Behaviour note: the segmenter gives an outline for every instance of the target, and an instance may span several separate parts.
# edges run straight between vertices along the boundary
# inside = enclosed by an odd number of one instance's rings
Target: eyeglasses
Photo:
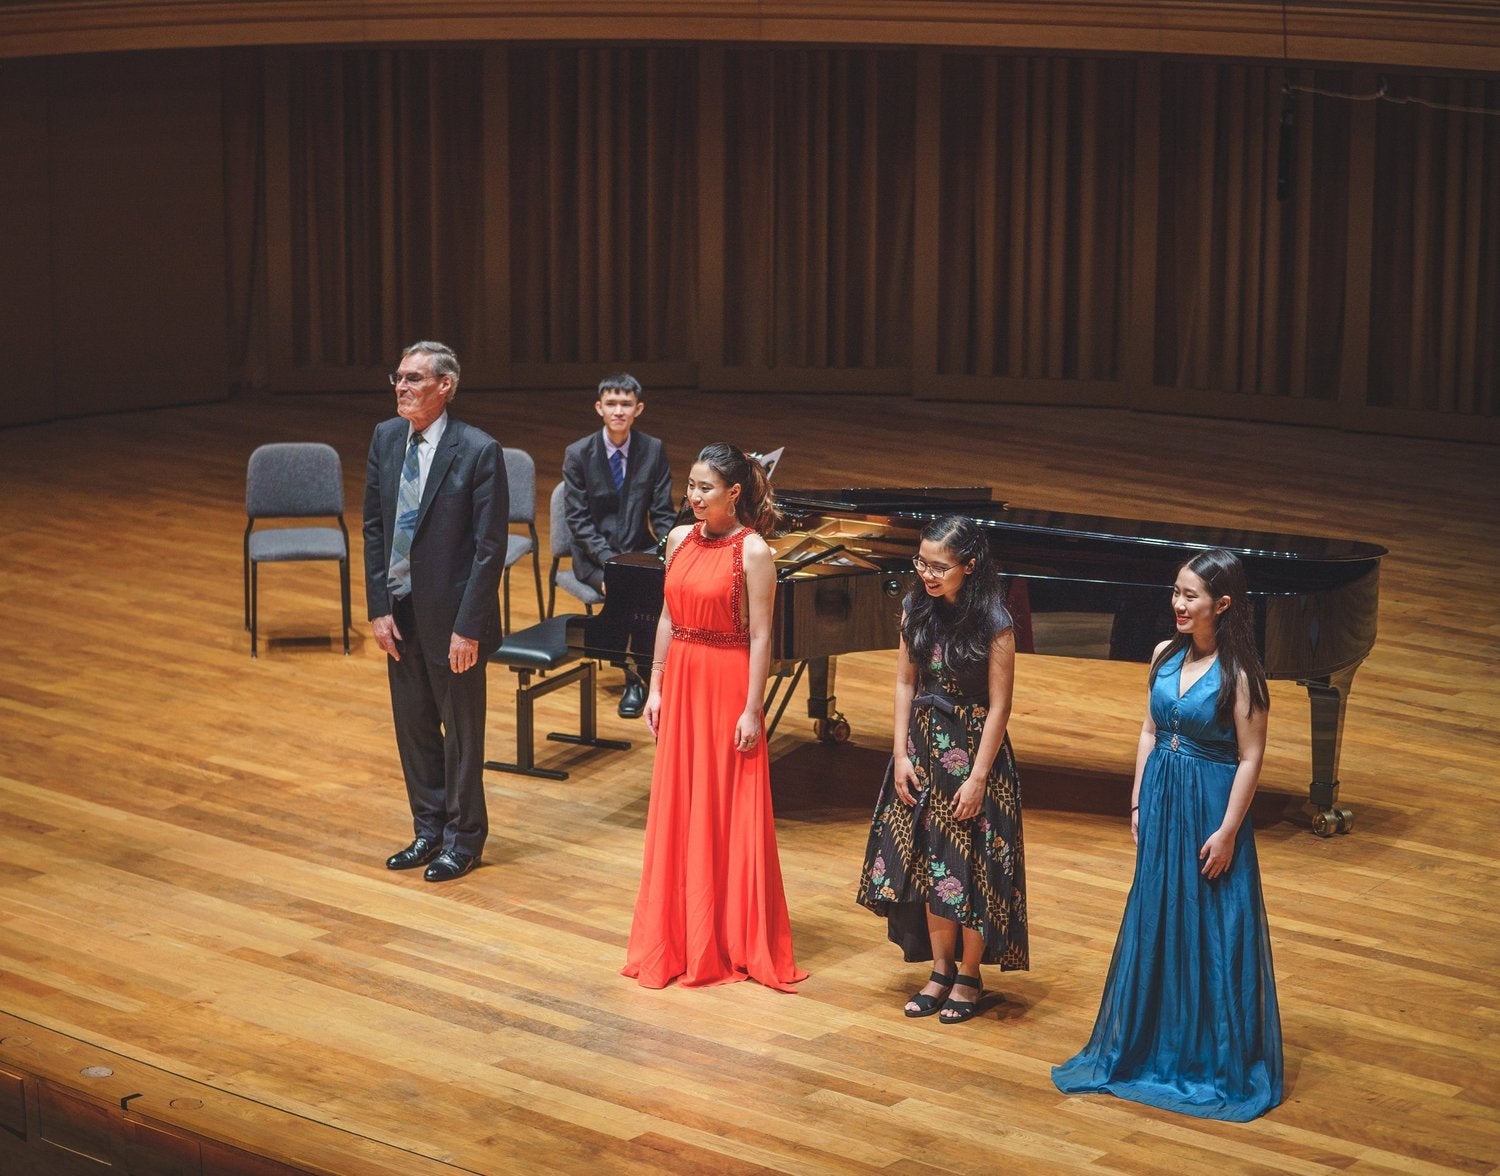
[[[403,372],[388,373],[388,380],[392,386],[398,386],[404,382],[411,385],[418,385],[434,377],[430,374]]]
[[[929,563],[919,556],[912,556],[912,565],[920,575],[931,575],[936,578],[943,578],[950,572],[954,570],[954,566]]]

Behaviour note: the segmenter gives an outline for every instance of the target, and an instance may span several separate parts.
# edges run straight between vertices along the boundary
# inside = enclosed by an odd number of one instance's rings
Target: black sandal
[[[981,996],[973,1001],[960,1001],[950,998],[943,1003],[942,1012],[950,1012],[954,1015],[939,1018],[944,1024],[954,1024],[961,1023],[973,1018],[978,1013],[983,994],[979,978],[958,975],[953,982],[954,987],[961,985],[974,988]]]
[[[908,1004],[917,1004],[917,1010],[904,1009],[904,1015],[909,1018],[917,1018],[933,1015],[946,1005],[946,996],[941,998],[918,992],[908,999]],[[943,976],[934,971],[930,975],[930,980],[951,989],[955,982],[955,976]]]

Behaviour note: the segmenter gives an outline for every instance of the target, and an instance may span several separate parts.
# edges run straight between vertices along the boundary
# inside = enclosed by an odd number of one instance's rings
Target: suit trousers
[[[627,678],[636,677],[649,684],[652,669],[656,631],[655,617],[633,626],[626,634],[629,657],[612,661],[611,664],[625,671]],[[603,567],[596,567],[588,574],[579,574],[579,579],[599,591],[603,591],[605,573]]]
[[[478,856],[483,848],[488,830],[483,778],[485,724],[487,712],[487,659],[482,655],[472,669],[457,675],[447,665],[447,649],[441,650],[442,662],[432,662],[422,647],[411,599],[393,601],[393,617],[402,636],[400,660],[387,658],[395,730],[416,836],[440,842],[444,848]]]

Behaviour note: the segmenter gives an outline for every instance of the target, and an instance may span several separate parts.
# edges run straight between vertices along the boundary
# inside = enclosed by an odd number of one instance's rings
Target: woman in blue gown
[[[1201,553],[1180,568],[1171,594],[1177,634],[1156,648],[1150,671],[1150,704],[1139,738],[1131,821],[1137,852],[1135,872],[1093,1033],[1083,1051],[1051,1072],[1063,1093],[1103,1092],[1172,1111],[1231,1121],[1249,1121],[1278,1104],[1282,1096],[1282,1041],[1268,930],[1251,822],[1246,819],[1265,749],[1269,697],[1255,647],[1243,569],[1234,553],[1217,549]]]

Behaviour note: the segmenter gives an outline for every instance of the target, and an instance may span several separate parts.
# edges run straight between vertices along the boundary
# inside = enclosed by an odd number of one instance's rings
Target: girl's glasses
[[[912,556],[912,565],[920,575],[930,575],[935,578],[941,579],[954,569],[954,566],[929,563],[920,556]]]

